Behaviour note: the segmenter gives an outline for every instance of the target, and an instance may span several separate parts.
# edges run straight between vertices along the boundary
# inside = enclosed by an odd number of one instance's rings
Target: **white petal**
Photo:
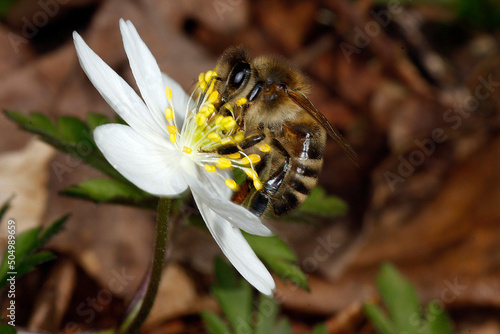
[[[120,19],[120,26],[124,47],[135,79],[143,99],[151,112],[153,117],[161,128],[165,128],[168,124],[164,115],[164,110],[168,105],[167,98],[165,94],[165,87],[162,74],[154,57],[146,45],[140,37],[137,31],[131,22]]]
[[[106,124],[96,128],[94,132],[94,138],[99,148],[110,163],[114,167],[126,178],[138,187],[149,193],[160,196],[173,196],[178,195],[187,189],[188,185],[185,180],[183,171],[181,167],[182,153],[175,149],[167,142],[152,143],[146,139],[132,128],[128,126],[117,124]]]
[[[271,230],[262,223],[259,218],[242,206],[229,201],[229,197],[222,197],[217,194],[217,190],[207,186],[206,183],[202,183],[195,179],[187,179],[194,197],[195,195],[213,210],[218,215],[237,227],[251,234],[262,236],[269,236],[273,234]]]
[[[243,277],[252,285],[263,294],[270,295],[275,288],[275,283],[271,275],[256,255],[242,235],[240,230],[214,212],[193,192],[194,198],[209,230],[224,254]]]
[[[98,56],[92,51],[78,34],[74,31],[73,35],[76,49],[80,63],[83,69],[92,83],[110,106],[132,127],[140,132],[147,133],[153,133],[157,136],[167,137],[166,131],[159,126],[152,116],[145,104],[131,87]]]

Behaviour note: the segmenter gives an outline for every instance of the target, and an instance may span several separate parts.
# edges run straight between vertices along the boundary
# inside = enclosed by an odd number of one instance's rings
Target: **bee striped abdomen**
[[[322,165],[323,159],[309,160],[301,158],[295,158],[291,157],[291,167],[289,172],[286,176],[282,188],[271,201],[273,209],[275,215],[280,216],[296,208],[305,201],[312,189],[316,186],[318,179],[317,177]],[[297,172],[306,172],[308,176],[305,175]]]
[[[283,128],[283,138],[287,138],[286,145],[278,140],[279,136],[274,137],[271,142],[271,145],[275,151],[280,153],[275,155],[271,163],[274,167],[274,172],[267,178],[263,189],[256,194],[251,200],[250,210],[260,216],[264,213],[265,209],[271,209],[275,216],[280,216],[296,208],[305,201],[312,189],[316,186],[318,175],[322,165],[323,159],[323,152],[326,140],[326,136],[322,128],[308,124],[286,124]]]

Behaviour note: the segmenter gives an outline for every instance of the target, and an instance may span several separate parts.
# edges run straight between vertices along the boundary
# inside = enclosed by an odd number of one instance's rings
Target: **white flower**
[[[130,125],[108,124],[97,127],[94,133],[96,143],[108,161],[124,176],[144,191],[160,196],[177,196],[189,188],[209,230],[225,255],[244,278],[262,293],[270,295],[275,287],[273,278],[245,240],[240,229],[255,235],[268,236],[272,233],[257,217],[244,208],[230,201],[232,191],[238,187],[230,177],[231,167],[241,168],[251,177],[256,175],[252,164],[259,160],[257,156],[239,158],[239,154],[222,157],[213,150],[224,140],[233,140],[240,135],[233,118],[216,115],[212,102],[218,97],[211,84],[212,71],[200,75],[196,101],[192,100],[174,80],[161,72],[156,61],[130,21],[119,20],[125,50],[142,99],[138,96],[134,90],[90,49],[76,32],[73,36],[80,63],[89,79],[107,102]],[[262,186],[257,176],[255,182],[256,187]]]

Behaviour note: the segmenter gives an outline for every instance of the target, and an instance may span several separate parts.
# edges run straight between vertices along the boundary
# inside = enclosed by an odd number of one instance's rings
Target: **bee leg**
[[[249,148],[257,144],[263,140],[265,139],[265,134],[261,133],[261,134],[252,135],[247,137],[242,141],[238,144],[233,143],[220,147],[217,151],[218,154],[223,155],[227,155],[235,153]]]

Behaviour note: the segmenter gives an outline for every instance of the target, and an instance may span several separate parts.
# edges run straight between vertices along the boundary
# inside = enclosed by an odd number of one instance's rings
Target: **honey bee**
[[[275,56],[263,56],[252,59],[243,47],[227,49],[217,63],[215,70],[217,74],[214,89],[219,92],[218,108],[230,104],[240,106],[231,111],[240,128],[244,129],[245,139],[239,143],[222,146],[219,150],[219,154],[231,154],[242,150],[249,153],[260,148],[261,162],[255,167],[263,185],[262,189],[250,191],[251,179],[247,181],[233,197],[234,202],[247,206],[249,210],[258,216],[273,214],[278,217],[287,213],[302,204],[318,182],[318,176],[323,163],[323,156],[327,135],[334,139],[357,165],[357,157],[350,145],[342,136],[314,106],[306,96],[310,90],[310,86],[305,76],[289,64],[285,59]]]

